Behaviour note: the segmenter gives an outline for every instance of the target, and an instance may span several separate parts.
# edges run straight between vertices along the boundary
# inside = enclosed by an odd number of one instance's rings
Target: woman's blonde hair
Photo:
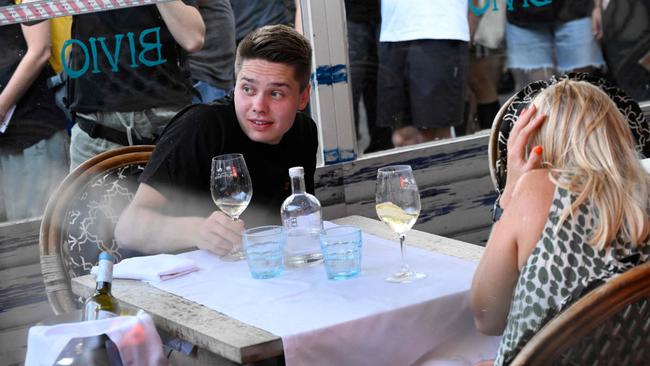
[[[543,90],[533,101],[539,113],[547,115],[546,120],[537,134],[530,139],[529,146],[541,145],[543,149],[542,159],[544,166],[551,169],[550,177],[555,184],[577,194],[577,199],[562,213],[558,227],[585,202],[589,202],[595,206],[598,220],[588,243],[603,250],[618,236],[634,245],[643,245],[648,238],[650,227],[648,212],[649,176],[641,164],[639,155],[635,150],[635,142],[626,121],[613,102],[603,91],[587,82],[564,80]]]

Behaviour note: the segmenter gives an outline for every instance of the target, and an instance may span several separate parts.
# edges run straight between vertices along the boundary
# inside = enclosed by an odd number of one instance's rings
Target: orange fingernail
[[[539,145],[534,148],[534,151],[536,154],[541,156],[543,151],[543,148]]]

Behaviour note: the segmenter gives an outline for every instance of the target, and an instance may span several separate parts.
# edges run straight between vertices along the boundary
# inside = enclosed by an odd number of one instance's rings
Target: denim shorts
[[[528,27],[519,27],[506,22],[506,39],[507,45],[508,67],[514,69],[530,70],[545,68],[557,69],[560,73],[588,66],[601,67],[605,65],[600,47],[592,35],[591,24],[591,18],[587,17],[563,23],[556,23],[532,25]]]

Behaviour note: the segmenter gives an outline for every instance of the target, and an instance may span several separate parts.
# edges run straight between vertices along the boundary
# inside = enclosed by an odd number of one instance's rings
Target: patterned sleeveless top
[[[521,271],[516,285],[506,326],[494,365],[508,365],[533,335],[558,313],[587,292],[617,274],[647,261],[650,256],[650,246],[646,241],[646,245],[632,249],[631,244],[624,242],[619,238],[605,250],[599,250],[587,243],[598,217],[590,204],[582,204],[575,213],[567,218],[560,228],[556,228],[565,207],[569,207],[577,197],[564,189],[557,187],[545,226],[541,237]]]

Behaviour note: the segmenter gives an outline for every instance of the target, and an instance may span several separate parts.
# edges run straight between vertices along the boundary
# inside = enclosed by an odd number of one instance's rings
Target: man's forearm
[[[189,52],[195,52],[201,49],[203,46],[205,34],[205,25],[197,8],[184,4],[181,0],[156,4],[167,27],[174,38],[179,45]]]
[[[130,206],[121,216],[115,231],[115,237],[120,246],[125,248],[139,251],[145,253],[165,253],[176,252],[188,249],[196,248],[196,244],[193,242],[199,227],[204,219],[199,217],[170,217],[148,208]]]

